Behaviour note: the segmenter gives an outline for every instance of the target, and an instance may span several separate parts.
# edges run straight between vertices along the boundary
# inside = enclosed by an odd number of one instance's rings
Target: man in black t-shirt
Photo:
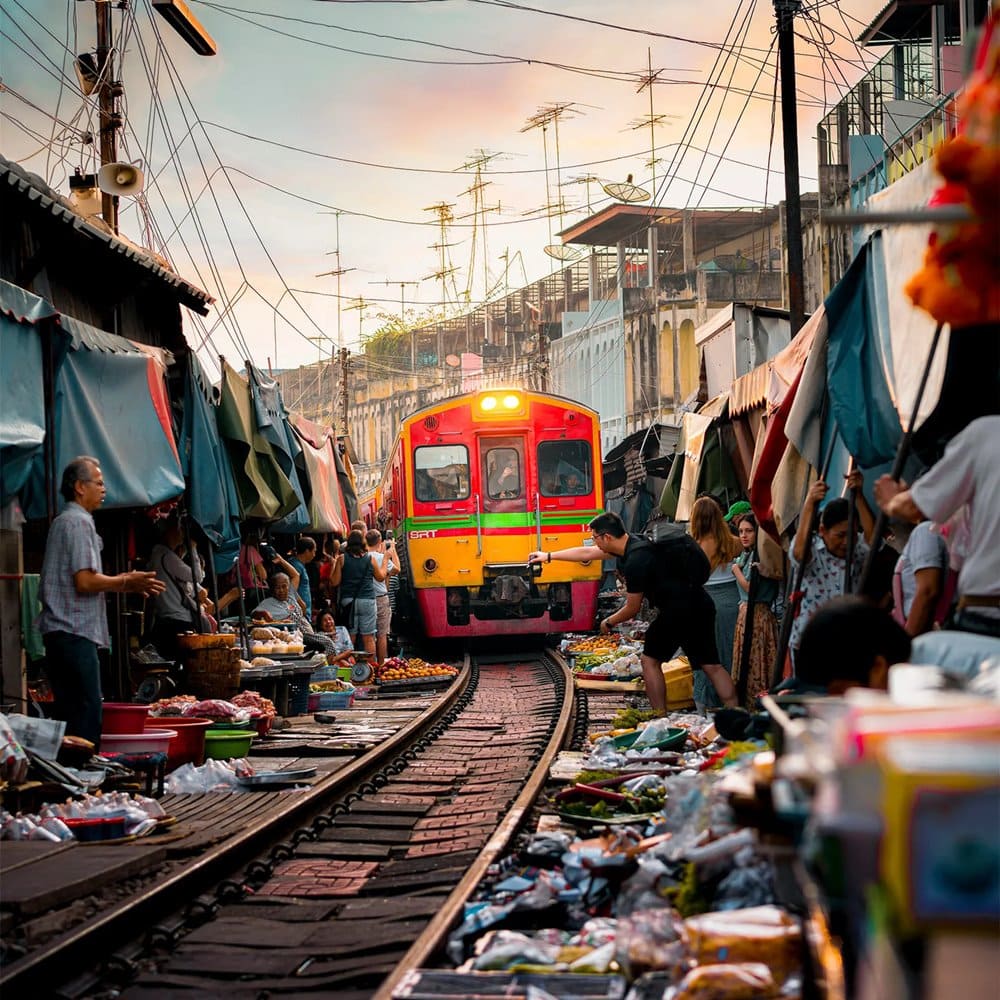
[[[665,712],[666,692],[661,663],[672,658],[678,647],[684,650],[693,668],[705,671],[725,706],[736,706],[736,697],[731,677],[721,664],[715,641],[715,606],[702,586],[689,584],[687,580],[671,577],[671,567],[664,565],[654,545],[645,538],[629,535],[617,513],[605,512],[591,520],[592,544],[550,552],[536,551],[529,554],[529,563],[559,560],[586,563],[600,556],[615,556],[626,583],[627,597],[622,609],[600,622],[601,633],[607,633],[614,625],[633,619],[639,611],[644,597],[660,612],[647,629],[641,660],[646,693],[654,711]]]

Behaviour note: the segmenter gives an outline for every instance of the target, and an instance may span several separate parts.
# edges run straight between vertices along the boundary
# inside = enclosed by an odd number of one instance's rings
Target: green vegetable
[[[683,878],[679,885],[667,889],[664,894],[684,918],[706,912],[710,909],[710,902],[705,893],[704,889],[698,880],[696,866],[690,862],[685,865]]]
[[[652,710],[639,710],[631,708],[627,708],[620,711],[615,717],[612,724],[612,728],[617,729],[628,729],[637,728],[640,723],[646,722],[654,718],[658,717],[659,713]]]

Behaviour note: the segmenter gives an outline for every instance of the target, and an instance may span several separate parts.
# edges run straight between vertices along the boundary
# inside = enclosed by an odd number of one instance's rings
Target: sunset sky
[[[517,3],[495,0],[267,0],[188,3],[219,46],[217,57],[198,58],[144,0],[134,0],[130,16],[113,13],[128,123],[120,159],[140,162],[146,174],[145,199],[122,199],[122,234],[169,256],[178,271],[219,300],[204,326],[188,323],[187,335],[214,376],[219,353],[238,365],[248,352],[257,364],[290,367],[327,355],[337,342],[336,278],[315,276],[335,268],[337,213],[341,240],[341,335],[349,347],[400,310],[401,291],[409,318],[463,310],[438,280],[440,231],[428,206],[449,202],[456,218],[447,235],[455,288],[474,303],[543,276],[559,265],[542,251],[559,229],[587,215],[588,186],[571,180],[587,176],[651,186],[649,128],[635,126],[650,114],[649,90],[636,91],[650,61],[654,73],[653,114],[668,116],[655,131],[657,203],[668,207],[735,207],[783,200],[780,113],[768,169],[775,68],[773,5],[752,0],[551,0]],[[0,150],[66,194],[73,169],[95,170],[96,148],[80,141],[87,129],[96,133],[96,102],[79,94],[71,59],[96,45],[92,0],[4,0],[0,33]],[[816,190],[815,124],[882,51],[859,54],[853,41],[882,2],[807,0],[797,26],[800,156],[803,191]],[[487,229],[473,229],[470,163],[482,152],[494,155],[484,167]],[[555,130],[523,129],[541,107],[571,104]],[[593,210],[609,203],[598,182],[589,184]],[[567,214],[546,218],[562,191]],[[360,295],[370,306],[348,309]]]

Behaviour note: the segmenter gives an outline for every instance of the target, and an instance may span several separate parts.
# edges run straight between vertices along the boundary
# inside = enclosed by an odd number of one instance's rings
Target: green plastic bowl
[[[256,733],[251,730],[217,730],[207,729],[205,735],[205,758],[227,760],[232,758],[245,756],[249,751],[252,740]]]
[[[689,732],[685,729],[678,727],[672,727],[667,730],[668,735],[659,741],[644,748],[651,748],[668,751],[683,749]],[[617,749],[622,750],[632,748],[640,734],[640,730],[630,733],[624,734],[613,738],[613,743]]]

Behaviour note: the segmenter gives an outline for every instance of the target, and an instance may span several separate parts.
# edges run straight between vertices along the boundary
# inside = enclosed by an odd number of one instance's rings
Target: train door
[[[483,508],[484,512],[503,513],[525,512],[527,508],[527,470],[525,460],[526,449],[524,436],[508,436],[499,437],[480,437],[479,442],[480,466],[480,478],[483,497]]]

